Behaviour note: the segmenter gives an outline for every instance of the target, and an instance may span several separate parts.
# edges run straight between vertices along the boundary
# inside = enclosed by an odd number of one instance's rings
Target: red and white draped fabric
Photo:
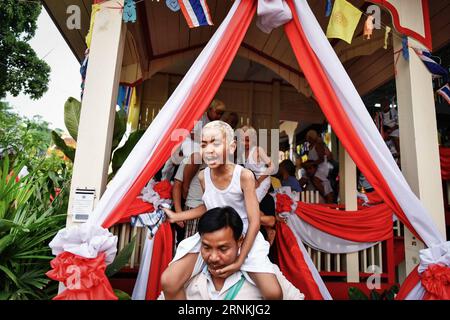
[[[442,258],[450,254],[444,238],[439,232],[425,208],[411,190],[391,155],[368,113],[360,97],[315,17],[306,0],[235,0],[228,14],[178,86],[111,182],[85,225],[75,231],[61,230],[51,244],[54,254],[72,252],[85,258],[96,258],[101,252],[113,250],[114,243],[112,235],[105,233],[105,229],[120,221],[145,185],[163,165],[183,137],[171,137],[176,129],[186,129],[186,134],[193,128],[194,122],[200,118],[215,95],[238,50],[258,5],[259,23],[266,32],[284,23],[287,35],[299,64],[306,77],[323,112],[336,134],[359,168],[387,205],[407,227],[424,241],[431,251],[421,253],[429,259],[418,272],[425,273],[428,266],[442,265],[448,266],[449,259]],[[306,295],[314,299],[332,299],[300,241],[296,239],[295,226],[291,224],[281,226],[284,237],[277,241],[285,241],[285,249],[298,242],[292,249],[296,257],[294,262],[292,255],[280,256],[281,269],[298,277],[299,273],[291,268],[300,261],[302,270],[307,271],[306,286],[300,288]],[[404,294],[405,298],[421,299],[425,291],[413,273],[408,281],[409,293]],[[151,270],[156,270],[148,278],[158,277],[162,270],[155,263],[167,263],[168,255],[164,253],[149,262]],[[83,229],[92,230],[87,238],[78,236],[71,242],[67,235],[78,234]],[[160,235],[162,244],[168,233]],[[151,256],[154,258],[156,238]],[[87,246],[96,250],[80,250]],[[156,292],[146,296],[155,298]]]
[[[445,248],[445,238],[438,230],[426,209],[410,188],[383,141],[352,82],[323,32],[308,4],[305,0],[288,1],[293,13],[293,20],[286,25],[285,29],[299,64],[313,91],[322,110],[337,136],[358,167],[385,202],[395,213],[398,218],[414,233],[420,237],[429,248],[439,247]],[[423,298],[413,293],[406,298],[419,299]]]

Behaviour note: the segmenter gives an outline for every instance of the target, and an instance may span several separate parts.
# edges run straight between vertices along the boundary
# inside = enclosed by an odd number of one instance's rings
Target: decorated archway
[[[439,267],[448,271],[449,259],[449,244],[438,230],[423,205],[411,190],[379,134],[350,79],[305,0],[276,1],[276,6],[265,7],[266,1],[259,0],[258,6],[261,22],[269,29],[285,24],[284,29],[297,59],[325,116],[348,153],[381,197],[385,204],[417,237],[425,242],[429,249],[422,251],[420,269],[410,274],[398,297],[414,299],[434,298],[437,292],[425,291],[417,272],[431,274]],[[217,91],[239,47],[256,10],[256,2],[251,0],[236,0],[227,16],[133,151],[104,194],[87,223],[79,228],[69,228],[60,232],[51,243],[53,252],[59,255],[52,264],[57,268],[64,260],[76,255],[85,258],[75,262],[87,265],[94,259],[98,265],[110,262],[115,253],[114,237],[105,230],[129,213],[129,208],[149,180],[169,157],[171,150],[180,142],[171,140],[171,133],[177,128],[192,129],[195,120],[200,118]],[[308,296],[314,299],[331,299],[330,295],[319,275],[302,248],[301,241],[295,238],[294,225],[287,225],[279,244],[292,248],[283,252],[282,270],[290,280]],[[369,212],[361,216],[354,215],[350,221],[339,223],[341,229],[329,224],[309,222],[317,229],[343,240],[361,243],[383,240],[382,230],[387,220],[379,221],[379,215]],[[159,273],[169,261],[167,250],[167,228],[161,228],[158,233],[161,245],[158,258],[152,257],[152,265],[158,266],[158,272],[151,272],[153,290],[156,294],[160,290]],[[111,289],[104,274],[99,286],[88,288],[79,296],[69,288],[62,295],[74,298],[111,298]],[[355,220],[365,230],[370,228],[373,232],[363,236],[354,234]],[[308,210],[297,204],[295,211],[305,219]],[[302,270],[302,277],[295,277],[291,269]],[[101,276],[101,268],[97,268],[98,276]]]

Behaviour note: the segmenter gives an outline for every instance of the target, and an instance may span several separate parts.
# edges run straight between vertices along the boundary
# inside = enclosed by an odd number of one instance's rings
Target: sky
[[[79,72],[80,66],[74,55],[44,8],[43,8],[38,20],[37,26],[38,26],[35,36],[29,43],[40,58],[45,60],[51,68],[51,72],[49,85],[49,89],[40,100],[33,100],[28,96],[21,94],[15,98],[8,94],[4,101],[8,102],[18,114],[30,118],[36,115],[42,116],[44,120],[50,123],[50,127],[54,129],[59,128],[66,131],[64,123],[64,104],[68,97],[73,97],[80,100],[80,91],[81,77]]]

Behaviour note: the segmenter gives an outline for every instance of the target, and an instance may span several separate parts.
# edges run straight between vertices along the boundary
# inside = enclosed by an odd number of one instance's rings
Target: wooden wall
[[[249,124],[258,129],[262,129],[279,128],[279,120],[287,120],[312,123],[321,123],[324,119],[323,115],[314,100],[307,98],[301,94],[292,86],[267,83],[241,82],[235,81],[224,81],[219,89],[216,98],[224,101],[227,107],[227,112],[237,112],[241,120],[239,126]],[[175,75],[163,74],[159,73],[143,83],[140,121],[138,127],[146,129],[157,114],[181,80],[181,76]]]

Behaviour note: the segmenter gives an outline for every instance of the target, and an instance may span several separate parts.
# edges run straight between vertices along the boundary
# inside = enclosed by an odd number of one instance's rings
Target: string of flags
[[[374,15],[364,13],[346,0],[335,0],[333,5],[331,0],[326,0],[325,15],[330,18],[326,34],[328,38],[336,38],[341,39],[351,44],[356,29],[363,14],[367,16],[363,29],[363,39],[370,40],[372,36],[374,28]],[[434,56],[426,49],[413,48],[408,45],[408,36],[401,35],[402,48],[393,54],[397,55],[394,66],[396,71],[396,65],[401,54],[407,62],[410,58],[410,48],[414,51],[421,60],[432,75],[433,79],[440,78],[447,84],[435,92],[450,104],[450,85],[448,84],[449,76],[449,72],[436,61]],[[383,48],[388,49],[388,40],[392,30],[388,25],[381,26],[385,29],[384,44]],[[399,35],[392,33],[393,36],[399,36]]]
[[[366,19],[363,28],[363,38],[366,40],[371,40],[375,26],[375,18],[373,14],[366,14],[346,0],[335,0],[333,5],[331,0],[326,0],[326,4],[325,15],[330,18],[326,34],[328,38],[336,38],[341,39],[351,44],[356,29],[362,16],[365,15]],[[383,26],[385,32],[384,49],[388,49],[388,39],[392,29],[388,26]]]

